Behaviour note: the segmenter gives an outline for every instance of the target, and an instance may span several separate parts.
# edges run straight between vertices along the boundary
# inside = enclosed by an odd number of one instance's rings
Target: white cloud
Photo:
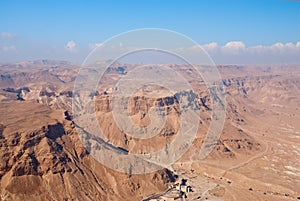
[[[248,48],[248,51],[251,53],[260,53],[267,52],[269,47],[268,46],[258,45],[257,46],[253,46]]]
[[[103,43],[90,43],[88,46],[90,47],[88,48],[92,50],[98,47],[103,46]]]
[[[232,41],[225,44],[225,45],[221,47],[221,49],[224,53],[229,54],[238,54],[242,53],[245,49],[246,47],[244,43],[240,41]]]
[[[245,44],[243,42],[239,41],[233,41],[226,43],[226,45],[222,47],[227,48],[232,49],[230,48],[237,49],[244,49],[245,48]]]
[[[7,32],[1,32],[1,38],[3,38],[12,39],[16,37],[16,34],[11,33]]]
[[[216,51],[217,50],[219,46],[218,47],[218,43],[215,42],[211,42],[211,43],[203,45],[202,46],[206,51],[211,52]]]
[[[293,43],[289,42],[290,43],[286,43],[286,47],[290,48],[294,48],[295,46]]]
[[[300,63],[300,41],[293,43],[292,42],[284,43],[279,42],[269,45],[265,45],[247,46],[241,41],[231,41],[223,45],[219,45],[215,42],[210,43],[202,45],[202,46],[210,55],[213,59],[217,60],[216,63],[256,63],[254,62],[261,63]]]
[[[277,43],[267,46],[260,45],[247,48],[248,52],[255,53],[261,53],[278,54],[296,53],[300,53],[300,42],[295,43],[295,44],[290,42],[283,44],[284,43],[277,42]]]
[[[0,48],[1,52],[11,52],[16,51],[16,47],[13,45],[9,45],[11,46],[4,46]]]
[[[70,41],[68,41],[65,46],[65,49],[70,52],[76,52],[77,51],[77,47],[76,43],[72,40]]]
[[[280,53],[280,52],[284,51],[285,47],[286,46],[282,43],[278,42],[279,43],[276,43],[270,46],[269,48],[271,51]]]
[[[225,54],[238,54],[243,52],[244,50],[245,52],[246,47],[244,43],[240,41],[231,41],[222,46],[218,45],[218,43],[214,42],[210,42],[212,43],[202,45],[203,48],[209,53],[213,53],[220,52],[220,51]]]

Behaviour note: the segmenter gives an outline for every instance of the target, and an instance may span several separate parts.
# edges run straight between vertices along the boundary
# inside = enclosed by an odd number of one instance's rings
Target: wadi
[[[115,121],[113,112],[114,84],[139,64],[115,64],[106,71],[102,81],[90,97],[94,104],[92,112],[103,132],[103,136],[90,137],[90,148],[81,138],[72,108],[76,104],[74,86],[80,66],[67,62],[47,60],[38,60],[29,62],[1,63],[0,70],[0,152],[1,156],[0,171],[0,200],[175,200],[268,200],[300,200],[300,162],[300,71],[298,65],[239,65],[221,65],[217,66],[222,78],[222,82],[226,95],[226,115],[222,131],[211,152],[203,159],[197,158],[212,120],[212,97],[203,81],[184,65],[178,67],[184,75],[189,75],[194,91],[182,93],[180,97],[187,97],[189,106],[198,111],[201,118],[195,138],[180,158],[168,166],[155,169],[144,174],[118,171],[112,168],[115,161],[108,161],[105,165],[92,154],[93,148],[101,140],[122,152],[132,154],[142,153],[146,156],[150,153],[163,149],[179,136],[181,111],[178,95],[170,93],[166,88],[155,86],[146,86],[135,92],[130,98],[127,106],[130,119],[138,126],[148,126],[151,122],[150,113],[157,105],[164,111],[161,115],[167,117],[164,126],[153,138],[141,139],[126,134]],[[174,68],[174,64],[164,64],[165,66]]]

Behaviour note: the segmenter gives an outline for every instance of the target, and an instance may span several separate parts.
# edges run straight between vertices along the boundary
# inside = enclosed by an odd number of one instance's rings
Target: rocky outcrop
[[[76,133],[73,123],[66,119],[63,111],[54,111],[47,109],[47,107],[36,103],[22,102],[13,102],[3,105],[11,113],[7,113],[1,106],[0,145],[0,155],[1,159],[0,168],[0,193],[1,199],[8,200],[115,200],[138,200],[145,195],[158,191],[164,190],[174,179],[173,173],[166,169],[146,175],[129,175],[116,172],[105,167],[93,159],[82,145]],[[25,106],[27,112],[15,119],[11,118],[21,113]],[[18,122],[22,122],[22,124],[18,126]]]

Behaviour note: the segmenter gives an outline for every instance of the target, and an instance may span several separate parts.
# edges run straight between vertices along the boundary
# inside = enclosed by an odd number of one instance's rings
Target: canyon
[[[187,200],[300,200],[300,100],[300,68],[296,65],[250,66],[218,65],[226,95],[226,116],[223,130],[211,153],[201,161],[198,156],[212,117],[212,98],[206,87],[205,82],[187,66],[165,65],[180,71],[184,77],[188,77],[195,90],[173,94],[162,87],[148,86],[134,93],[128,104],[130,118],[136,125],[145,126],[150,124],[149,114],[154,106],[161,106],[167,119],[163,129],[151,139],[138,139],[123,132],[114,121],[113,110],[114,84],[137,66],[133,64],[115,64],[108,69],[95,91],[90,97],[93,102],[98,123],[102,130],[106,142],[128,153],[149,153],[162,149],[177,137],[180,126],[180,109],[178,96],[186,96],[190,107],[198,111],[201,119],[194,142],[181,157],[169,166],[156,171],[144,174],[130,174],[116,171],[97,161],[81,141],[71,108],[78,104],[74,98],[74,86],[80,66],[68,62],[44,60],[37,61],[0,64],[0,153],[2,159],[0,165],[0,200],[141,200],[154,194],[164,192],[177,181],[184,178],[194,191],[187,194]],[[156,92],[159,96],[151,96]]]

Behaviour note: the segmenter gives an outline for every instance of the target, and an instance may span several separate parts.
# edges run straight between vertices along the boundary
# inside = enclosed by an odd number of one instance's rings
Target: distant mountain
[[[201,119],[195,141],[185,154],[169,168],[143,175],[133,175],[116,172],[97,162],[83,145],[79,138],[73,121],[72,106],[80,108],[80,102],[72,99],[74,95],[74,84],[80,66],[64,61],[39,60],[30,62],[6,63],[0,64],[0,158],[0,200],[139,200],[152,194],[165,191],[177,178],[176,174],[181,178],[187,178],[195,192],[187,195],[189,199],[233,200],[235,198],[239,200],[291,200],[299,199],[300,164],[298,159],[300,155],[299,143],[300,99],[300,69],[297,65],[281,66],[247,66],[227,65],[217,66],[223,78],[222,83],[225,89],[227,114],[222,134],[208,157],[201,161],[197,158],[212,117],[212,109],[211,97],[202,79],[188,66],[165,65],[179,70],[183,77],[189,78],[195,91],[182,91],[177,94],[172,94],[162,86],[144,86],[133,94],[127,106],[131,120],[137,125],[144,127],[151,123],[149,114],[154,106],[162,107],[167,118],[164,127],[152,139],[138,139],[125,134],[115,122],[112,112],[114,87],[116,83],[138,65],[117,63],[107,69],[94,93],[90,94],[89,99],[95,103],[95,112],[107,142],[121,150],[132,153],[149,153],[163,149],[176,138],[180,127],[181,110],[178,97],[183,96],[188,100],[188,106],[198,111]]]

